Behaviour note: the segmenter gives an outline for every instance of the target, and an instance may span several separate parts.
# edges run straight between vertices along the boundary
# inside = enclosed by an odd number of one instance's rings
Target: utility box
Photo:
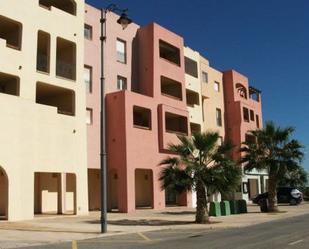
[[[245,213],[249,212],[247,210],[247,204],[246,200],[238,200],[238,204],[239,212],[241,213]]]
[[[220,203],[218,202],[211,202],[210,205],[210,210],[209,214],[210,216],[214,216],[216,217],[221,216],[221,210]]]
[[[221,215],[224,216],[230,215],[231,213],[230,205],[229,201],[222,201],[220,204],[221,211]]]

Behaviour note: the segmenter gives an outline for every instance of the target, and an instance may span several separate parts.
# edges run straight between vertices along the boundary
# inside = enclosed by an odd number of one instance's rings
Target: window
[[[56,64],[56,75],[65,78],[73,80],[77,79],[76,78],[76,44],[70,41],[58,37],[57,40]]]
[[[90,40],[92,40],[92,26],[85,24],[84,27],[84,35],[85,39]]]
[[[185,73],[190,75],[196,78],[198,78],[198,69],[197,62],[189,58],[185,57]]]
[[[248,108],[244,107],[243,108],[243,117],[245,122],[249,122],[249,112]]]
[[[159,47],[160,57],[167,60],[172,63],[176,64],[176,65],[180,66],[180,52],[179,48],[176,47],[168,43],[161,40],[159,42]]]
[[[259,120],[259,116],[257,114],[256,117],[256,127],[259,128],[260,128]]]
[[[214,84],[214,90],[217,92],[221,91],[220,90],[220,83],[215,81]]]
[[[126,78],[121,76],[117,76],[117,89],[120,90],[127,90],[127,80]]]
[[[194,123],[190,123],[191,134],[193,135],[197,133],[201,133],[201,125],[199,124]]]
[[[137,106],[133,106],[133,123],[134,127],[138,128],[151,129],[151,110],[146,108]]]
[[[255,136],[254,136],[250,134],[245,134],[245,142],[252,143],[256,143],[256,139]]]
[[[161,94],[168,97],[178,100],[182,101],[182,86],[180,82],[161,76]]]
[[[252,110],[250,110],[250,120],[253,121],[254,121],[254,111]]]
[[[6,40],[6,46],[17,50],[21,50],[22,30],[22,24],[13,20],[0,15],[0,39],[2,39]]]
[[[84,68],[84,81],[86,89],[86,93],[91,93],[92,91],[92,67],[88,66],[85,65]]]
[[[116,44],[117,54],[117,61],[122,63],[126,63],[126,42],[122,40],[118,39],[117,40]]]
[[[165,124],[166,132],[174,133],[184,135],[188,135],[188,127],[187,118],[184,116],[182,116],[175,114],[167,112],[165,114]]]
[[[68,115],[73,116],[75,115],[75,93],[73,90],[60,87],[44,83],[38,82],[36,86],[36,103],[44,105],[53,106],[57,108],[57,112],[60,114]]]
[[[93,121],[93,113],[92,109],[88,108],[86,110],[86,123],[87,125],[91,125]]]
[[[220,126],[221,128],[222,124],[222,116],[221,109],[217,108],[216,111],[216,120],[217,126]]]
[[[246,89],[242,84],[238,83],[236,84],[236,88],[238,95],[242,98],[248,99],[247,98],[247,91]]]
[[[75,15],[76,15],[76,4],[74,0],[39,0],[39,5],[42,7],[50,10],[52,6],[59,9],[70,14]]]
[[[19,78],[16,76],[11,75],[2,73],[0,71],[0,94],[5,94],[19,96]]]
[[[199,95],[198,93],[187,89],[186,92],[187,106],[189,106],[193,107],[195,105],[199,105]]]
[[[41,31],[38,32],[37,49],[37,71],[42,72],[49,73],[50,61],[50,36],[48,33]]]
[[[208,73],[204,71],[202,71],[202,80],[204,83],[208,83]]]

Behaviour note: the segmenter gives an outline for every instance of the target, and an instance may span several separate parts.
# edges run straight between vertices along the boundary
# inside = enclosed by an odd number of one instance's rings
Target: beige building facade
[[[84,36],[83,32],[84,22],[84,1],[58,0],[9,0],[11,1],[0,1],[0,103],[0,125],[1,129],[0,136],[0,219],[17,220],[31,219],[37,213],[67,213],[84,214],[88,213],[86,134],[85,88],[83,82],[84,54],[83,44]]]

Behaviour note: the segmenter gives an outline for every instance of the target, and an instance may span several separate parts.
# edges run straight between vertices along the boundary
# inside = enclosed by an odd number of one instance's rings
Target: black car
[[[278,188],[277,189],[277,197],[278,203],[289,203],[292,205],[296,205],[302,202],[303,196],[301,192],[296,188],[292,187],[280,187]],[[256,196],[252,201],[256,204],[260,204],[261,200],[264,199],[268,198],[268,192],[266,192]]]

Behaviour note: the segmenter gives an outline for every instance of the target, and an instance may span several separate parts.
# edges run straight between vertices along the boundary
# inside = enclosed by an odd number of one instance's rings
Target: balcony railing
[[[62,77],[70,79],[75,80],[75,65],[69,64],[65,62],[61,61],[57,61],[56,66],[56,75]]]

